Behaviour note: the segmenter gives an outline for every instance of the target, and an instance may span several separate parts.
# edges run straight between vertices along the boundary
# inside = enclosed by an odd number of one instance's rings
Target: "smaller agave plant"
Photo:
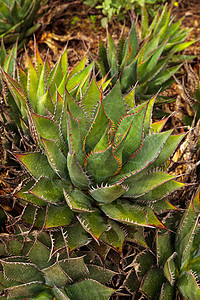
[[[35,41],[35,67],[28,54],[26,55],[27,61],[27,68],[25,71],[19,64],[16,68],[16,44],[7,57],[3,45],[1,50],[2,74],[1,78],[2,86],[2,94],[4,101],[4,103],[7,108],[2,114],[3,119],[2,123],[6,129],[8,139],[18,147],[23,136],[25,136],[30,139],[30,134],[27,109],[27,103],[29,104],[34,112],[44,115],[54,113],[55,109],[59,110],[60,109],[59,105],[55,108],[52,101],[55,101],[56,94],[56,90],[62,95],[64,92],[65,84],[71,93],[78,94],[81,88],[84,92],[84,84],[87,80],[93,66],[93,63],[85,68],[86,57],[74,68],[72,72],[68,72],[67,53],[67,48],[65,48],[58,62],[51,68],[47,59],[43,61],[39,53],[37,46]],[[6,88],[4,81],[6,81],[9,89]],[[15,79],[17,76],[17,82]]]
[[[122,93],[126,94],[133,86],[137,85],[135,89],[136,101],[143,101],[148,99],[160,90],[164,90],[172,84],[173,80],[172,76],[179,70],[182,63],[181,58],[180,56],[178,61],[174,59],[174,54],[181,51],[195,42],[185,42],[186,39],[190,31],[180,27],[181,25],[181,21],[173,22],[175,17],[171,17],[171,10],[167,10],[167,3],[160,15],[158,11],[150,26],[148,23],[148,18],[145,6],[143,8],[141,26],[141,40],[139,40],[134,22],[130,31],[127,37],[122,32],[120,40],[116,46],[108,31],[106,48],[100,40],[99,45],[99,52],[95,62],[97,72],[100,72],[101,76],[108,75],[113,85],[120,79]],[[189,57],[184,57],[182,60],[189,59]],[[96,56],[91,54],[92,58]]]
[[[0,38],[4,38],[5,45],[10,45],[18,40],[20,48],[25,42],[25,39],[29,36],[33,34],[40,26],[38,23],[34,25],[33,24],[35,17],[40,5],[41,0],[0,0]]]
[[[104,285],[117,273],[106,268],[98,264],[85,262],[88,256],[79,255],[76,251],[70,257],[66,247],[66,236],[64,230],[62,235],[55,232],[44,232],[33,231],[30,233],[28,228],[21,225],[8,239],[6,235],[0,236],[0,290],[2,299],[22,299],[26,297],[35,297],[33,299],[57,300],[66,299],[96,299],[107,300],[116,290]]]
[[[134,89],[126,97],[122,96],[119,80],[108,94],[104,95],[102,91],[107,82],[101,81],[103,85],[101,91],[95,77],[90,77],[93,64],[84,68],[79,72],[67,74],[66,49],[53,70],[49,70],[47,62],[43,63],[37,53],[37,70],[29,59],[28,74],[19,68],[18,82],[3,71],[3,75],[19,113],[19,123],[26,124],[37,147],[36,152],[12,153],[28,172],[27,181],[23,188],[15,193],[15,197],[19,198],[24,207],[22,219],[33,226],[47,229],[65,226],[78,226],[77,234],[82,236],[82,229],[97,242],[101,240],[121,252],[125,238],[125,234],[121,227],[123,224],[130,233],[133,227],[165,227],[155,214],[175,208],[164,198],[169,194],[185,185],[162,169],[170,156],[185,135],[172,135],[172,130],[161,132],[165,120],[152,124],[151,117],[155,97],[139,106],[134,106]],[[70,233],[67,240],[70,244]]]
[[[185,299],[192,300],[196,300],[200,299],[200,234],[199,227],[200,205],[200,194],[199,189],[191,201],[188,207],[180,219],[180,214],[175,214],[168,219],[166,219],[166,224],[170,230],[161,229],[157,230],[155,239],[153,244],[156,255],[153,255],[152,252],[146,250],[140,253],[139,254],[134,261],[135,266],[137,266],[136,275],[134,270],[132,279],[127,281],[129,288],[132,289],[137,284],[133,284],[133,277],[138,282],[139,290],[141,293],[149,299],[156,300],[165,299],[172,300],[177,299],[178,295],[182,295]]]

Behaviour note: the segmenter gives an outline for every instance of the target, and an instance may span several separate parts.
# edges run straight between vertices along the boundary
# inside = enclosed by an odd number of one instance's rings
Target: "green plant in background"
[[[112,19],[113,17],[117,18],[117,21],[123,20],[127,11],[133,9],[136,13],[140,13],[140,9],[139,8],[143,6],[145,2],[147,5],[151,15],[155,15],[155,9],[158,8],[158,3],[162,3],[165,1],[163,0],[116,0],[118,1],[110,0],[99,0],[101,1],[95,0],[96,1],[88,0],[84,0],[84,4],[88,5],[97,9],[101,9],[103,14],[105,16],[101,21],[102,25],[105,29],[106,23]]]
[[[123,95],[126,94],[132,87],[136,85],[135,92],[135,97],[137,102],[149,98],[160,90],[164,90],[171,85],[174,80],[172,77],[179,69],[182,63],[183,57],[179,56],[179,60],[173,55],[191,45],[195,41],[185,42],[185,41],[191,29],[180,28],[181,24],[181,20],[173,22],[174,18],[171,17],[171,10],[168,9],[166,4],[161,13],[157,12],[156,16],[150,25],[148,25],[147,11],[143,6],[143,11],[140,37],[141,35],[141,40],[139,40],[134,22],[126,40],[123,33],[116,47],[114,41],[108,31],[107,36],[107,43],[105,48],[101,40],[99,44],[99,52],[95,62],[97,72],[100,71],[100,76],[108,75],[113,85],[114,85],[119,78]],[[184,57],[184,59],[188,59],[188,57]]]
[[[77,233],[83,229],[98,242],[99,238],[121,252],[125,236],[119,224],[125,224],[131,231],[132,225],[152,227],[164,227],[154,212],[175,208],[165,200],[165,196],[184,185],[175,180],[174,176],[168,174],[160,169],[164,165],[179,143],[184,135],[172,135],[172,130],[161,132],[163,121],[151,125],[151,115],[156,96],[139,106],[134,106],[133,99],[134,90],[124,98],[122,97],[119,80],[108,94],[104,96],[100,91],[94,76],[90,77],[92,70],[92,64],[78,73],[76,69],[67,75],[67,59],[65,50],[57,63],[50,73],[47,62],[43,63],[36,50],[37,70],[29,60],[28,75],[19,67],[19,78],[17,82],[3,71],[3,76],[16,103],[19,118],[29,126],[32,137],[38,148],[36,152],[12,154],[23,165],[30,175],[27,183],[15,196],[22,199],[21,204],[28,204],[22,217],[24,221],[37,227],[48,228],[64,226],[78,226]]]
[[[31,35],[38,29],[40,25],[38,23],[33,25],[34,20],[37,12],[39,8],[41,0],[0,0],[0,38],[3,38],[6,45],[10,45],[18,40],[20,48],[25,42],[27,37]]]
[[[131,289],[134,287],[133,278],[137,279],[140,292],[148,298],[153,300],[162,299],[166,299],[170,300],[177,299],[178,291],[185,299],[194,300],[198,300],[200,297],[200,288],[199,284],[200,276],[200,238],[199,223],[200,203],[199,190],[191,201],[181,218],[180,219],[180,214],[174,214],[171,218],[167,218],[165,224],[170,230],[161,229],[157,230],[155,238],[152,244],[152,249],[156,254],[156,256],[146,250],[139,253],[134,262],[137,267],[137,277],[133,277],[126,283]]]
[[[12,298],[13,299],[21,299],[25,297],[35,297],[33,299],[43,299],[47,300],[60,299],[95,299],[107,300],[115,290],[104,285],[117,273],[117,272],[106,268],[97,263],[89,261],[91,257],[86,255],[82,255],[77,251],[73,252],[70,257],[67,246],[67,233],[65,229],[61,232],[44,232],[33,231],[29,234],[29,229],[22,225],[17,228],[15,235],[11,235],[9,238],[5,235],[0,237],[0,288],[2,299]]]

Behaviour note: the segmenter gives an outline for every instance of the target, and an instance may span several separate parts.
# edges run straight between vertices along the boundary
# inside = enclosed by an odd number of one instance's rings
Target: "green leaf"
[[[181,275],[178,280],[177,286],[182,295],[188,299],[197,300],[200,298],[200,288],[195,276],[192,272],[187,272]]]
[[[105,185],[107,186],[102,186],[95,188],[90,189],[90,191],[89,191],[92,197],[97,201],[105,204],[110,203],[115,200],[121,196],[125,193],[127,189],[125,186],[121,185]]]
[[[158,292],[160,291],[164,278],[162,271],[163,270],[161,270],[157,268],[151,268],[144,278],[141,283],[140,287],[140,291],[151,300],[157,299]]]
[[[114,141],[114,147],[116,147],[119,142],[124,136],[124,135],[129,128],[130,126],[130,129],[125,140],[122,155],[122,162],[125,163],[133,154],[134,156],[134,152],[140,148],[142,142],[144,131],[144,121],[145,115],[147,108],[147,106],[146,106],[134,114],[127,115],[122,118],[119,124],[115,134]]]
[[[120,82],[121,80],[121,85],[122,93],[124,93],[134,86],[136,84],[137,80],[137,60],[134,61],[126,67],[125,68],[122,73]]]
[[[160,153],[163,147],[170,135],[172,131],[170,131],[172,130],[161,133],[160,133],[149,135],[144,139],[142,147],[132,158],[132,159],[127,161],[122,168],[119,175],[117,175],[114,179],[114,180],[118,180],[122,179],[125,174],[130,176],[131,177],[126,180],[126,182],[130,182],[135,179],[140,177],[145,174],[150,167],[152,163],[156,160]]]
[[[116,125],[118,121],[119,121],[122,116],[126,114],[126,109],[124,101],[122,96],[120,84],[119,80],[118,80],[112,89],[105,97],[103,100],[103,104],[107,115]],[[114,101],[112,100],[115,99]]]
[[[62,139],[59,127],[54,121],[46,117],[42,116],[39,115],[32,112],[31,115],[33,121],[37,132],[39,136],[40,136],[44,139],[48,140],[52,140],[57,143],[57,145],[62,151],[66,151],[66,146],[63,140]]]
[[[55,203],[60,202],[64,199],[63,190],[64,188],[66,192],[70,192],[72,189],[70,182],[47,178],[45,177],[41,177],[29,191],[28,190],[29,193],[38,197],[44,201],[47,202],[54,204]]]
[[[71,279],[67,273],[63,270],[59,263],[59,261],[58,261],[49,267],[42,270],[43,274],[44,272],[45,282],[46,284],[52,286],[63,287],[71,281]]]
[[[90,153],[95,147],[98,142],[99,142],[105,131],[105,128],[107,128],[110,122],[110,121],[107,115],[106,114],[103,103],[104,102],[100,101],[96,115],[87,134],[83,143],[83,148],[86,154]]]
[[[92,212],[94,211],[92,207],[92,199],[89,197],[84,193],[81,190],[75,189],[70,193],[68,194],[64,188],[64,193],[65,199],[71,210],[79,212]]]
[[[66,226],[70,224],[74,218],[74,214],[69,208],[66,204],[62,204],[58,206],[51,205],[49,206],[47,215],[44,227],[44,229],[46,229],[54,227]],[[40,210],[38,213],[38,217],[40,212]]]
[[[163,196],[168,194],[169,192],[170,186],[165,184],[164,186],[164,183],[170,182],[174,177],[173,175],[169,175],[169,174],[157,171],[157,172],[147,174],[143,176],[140,180],[132,181],[130,185],[129,189],[124,196],[133,197],[138,197],[142,196],[141,199],[145,199],[146,195],[148,200],[151,196],[149,192],[154,190],[155,188],[158,193],[158,187],[160,187],[160,192],[158,196],[159,197],[161,196],[163,191]],[[180,183],[177,183],[177,187],[182,186]],[[165,186],[168,186],[168,190],[167,192],[167,187]],[[174,185],[173,188],[175,188]],[[166,187],[166,189],[163,188]],[[151,198],[154,199],[156,198]]]
[[[61,178],[67,179],[69,178],[68,174],[67,163],[67,159],[63,154],[60,149],[54,141],[41,138],[41,140],[43,143],[47,157],[48,160],[50,165],[56,174]]]
[[[199,190],[193,197],[187,209],[181,218],[177,232],[176,239],[176,251],[178,252],[179,262],[180,266],[182,266],[186,263],[190,256],[190,254],[192,247],[192,243],[194,239],[195,233],[197,232],[198,228],[198,216],[200,209],[200,203]]]
[[[1,260],[1,263],[3,267],[4,273],[6,277],[21,283],[28,283],[34,281],[39,281],[43,282],[44,281],[43,277],[40,272],[35,266],[35,265],[31,263],[19,262],[9,262],[9,260]]]
[[[147,208],[147,207],[143,208],[138,205],[133,204],[123,199],[119,199],[110,204],[102,205],[101,206],[102,211],[108,216],[112,219],[129,225],[135,225],[151,227],[157,227],[164,228],[163,224],[159,221],[153,213],[152,210]]]
[[[85,167],[88,172],[92,177],[97,185],[108,181],[110,177],[114,175],[119,170],[121,166],[121,162],[119,161],[117,157],[115,157],[113,151],[112,146],[109,146],[106,150],[99,152],[92,152],[88,157],[87,155],[87,159],[85,162]]]
[[[123,244],[125,239],[125,234],[124,232],[117,223],[111,220],[109,220],[109,225],[110,223],[111,227],[108,231],[106,231],[102,234],[100,238],[101,240],[121,253],[122,253]]]
[[[95,212],[89,213],[82,213],[78,216],[77,217],[79,221],[85,230],[98,242],[98,240],[102,233],[106,231],[109,228],[103,217],[101,215],[98,210],[93,211]]]
[[[73,281],[75,281],[82,277],[83,276],[88,272],[88,270],[84,262],[84,256],[80,256],[82,257],[69,258],[61,260],[59,262],[60,267],[68,274]]]
[[[72,225],[73,226],[67,227],[67,240],[69,251],[73,251],[75,249],[85,245],[90,241],[88,237],[88,233],[85,230],[80,224],[81,223],[77,222]]]
[[[92,113],[94,109],[94,108],[98,103],[100,101],[101,95],[100,91],[97,85],[95,77],[93,76],[91,83],[90,83],[89,87],[84,95],[83,95],[81,103],[83,107],[87,114],[89,120],[93,119],[92,118]]]
[[[118,70],[117,59],[116,48],[113,40],[110,34],[108,32],[107,35],[107,56],[110,69],[110,72],[113,79],[112,78],[113,83],[115,83],[118,75]]]
[[[57,288],[59,287],[54,286],[52,289],[53,292],[55,297],[56,297],[56,300],[70,300],[70,299],[62,288]],[[43,299],[46,300],[46,299],[47,298]]]
[[[29,153],[17,154],[13,154],[14,157],[18,159],[33,177],[37,179],[42,176],[47,176],[51,178],[56,178],[57,176],[50,166],[46,157],[46,156],[39,152],[34,152],[36,153]]]
[[[96,281],[91,279],[86,280],[70,285],[69,285],[66,287],[65,288],[67,294],[70,298],[71,299],[81,300],[83,299],[92,300],[96,299],[97,300],[107,300],[111,295],[111,294],[115,292],[116,291],[108,287],[104,286]]]
[[[34,243],[33,247],[31,249],[28,254],[29,259],[30,257],[31,262],[35,264],[39,269],[45,268],[53,264],[53,259],[50,259],[50,253],[51,253],[50,249],[40,242],[41,241],[36,240]]]
[[[86,172],[84,172],[77,159],[75,153],[72,154],[68,153],[67,163],[69,174],[70,177],[73,184],[77,187],[84,190],[87,190],[89,185],[91,182]]]
[[[19,285],[11,287],[10,287],[7,289],[8,293],[8,297],[14,299],[19,298],[17,299],[22,299],[25,297],[29,297],[37,295],[39,293],[44,290],[44,285],[43,287],[42,282],[37,282],[31,282],[24,284]]]
[[[175,258],[177,255],[177,254],[175,251],[167,260],[164,266],[164,269],[163,269],[165,277],[167,278],[171,286],[173,286],[174,285],[178,275],[178,270],[176,264]]]

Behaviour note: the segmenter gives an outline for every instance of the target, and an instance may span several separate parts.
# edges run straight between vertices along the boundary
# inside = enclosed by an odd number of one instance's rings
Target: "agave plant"
[[[60,110],[59,103],[56,109],[52,101],[55,101],[56,93],[56,89],[60,94],[64,93],[65,85],[66,85],[71,93],[78,94],[80,89],[84,90],[84,84],[91,72],[93,64],[88,65],[85,69],[86,57],[84,57],[80,63],[70,72],[68,71],[67,54],[67,48],[65,48],[58,62],[51,68],[47,59],[43,61],[38,51],[38,49],[35,42],[35,66],[27,53],[27,70],[22,69],[20,65],[13,67],[15,61],[15,57],[13,52],[16,48],[11,52],[6,60],[7,61],[6,66],[8,65],[10,69],[3,67],[2,70],[2,80],[7,82],[9,89],[9,91],[3,83],[3,87],[2,92],[5,104],[8,108],[4,114],[4,125],[8,123],[11,129],[9,130],[7,125],[7,133],[12,134],[8,139],[18,146],[22,137],[26,136],[30,138],[30,133],[28,121],[27,107],[27,103],[29,104],[34,112],[45,115],[47,114],[53,114],[55,109]],[[4,55],[5,58],[5,51],[1,51]],[[12,66],[12,73],[9,71]],[[18,81],[14,80],[17,76]]]
[[[15,234],[9,237],[1,235],[0,240],[0,285],[1,297],[16,299],[21,299],[25,297],[34,297],[34,299],[47,299],[51,300],[56,299],[93,299],[97,297],[97,299],[107,300],[115,290],[104,285],[117,273],[94,263],[85,263],[87,256],[81,256],[75,252],[70,257],[66,245],[66,234],[65,229],[59,237],[59,232],[42,232],[34,231],[30,233],[28,228],[21,224]]]
[[[137,85],[135,89],[135,96],[137,101],[143,101],[148,99],[160,90],[164,91],[173,81],[172,77],[179,69],[182,63],[182,60],[188,59],[188,57],[180,57],[175,59],[174,54],[181,51],[191,45],[195,41],[185,42],[185,41],[191,29],[180,28],[181,24],[181,20],[174,23],[174,17],[171,16],[171,9],[168,11],[166,3],[160,15],[158,11],[150,26],[148,22],[147,12],[144,5],[143,9],[141,25],[141,39],[139,40],[136,26],[133,21],[132,27],[127,37],[122,32],[120,40],[116,46],[114,41],[108,31],[106,48],[100,40],[99,45],[99,52],[95,62],[97,70],[101,76],[105,76],[107,73],[111,80],[111,81],[114,86],[119,77],[123,94],[126,94],[133,86]]]
[[[191,200],[188,207],[182,216],[175,214],[166,220],[165,226],[166,224],[171,230],[160,229],[156,232],[152,250],[157,254],[153,256],[152,252],[146,250],[142,252],[140,252],[134,261],[134,266],[137,266],[136,272],[137,276],[133,276],[127,281],[127,285],[132,291],[136,285],[133,281],[133,278],[137,282],[140,292],[149,299],[157,300],[162,299],[177,299],[179,293],[185,298],[183,299],[196,300],[200,298],[200,288],[199,284],[200,276],[200,242],[199,219],[200,208],[199,195],[199,190]],[[135,275],[135,270],[131,272]],[[177,228],[176,233],[174,230]]]
[[[134,225],[152,227],[165,227],[153,212],[175,208],[166,201],[165,196],[184,185],[175,180],[174,176],[168,174],[161,169],[184,135],[172,135],[172,130],[160,133],[164,120],[151,125],[151,115],[154,102],[156,97],[139,106],[134,107],[133,98],[134,90],[124,98],[122,97],[119,80],[108,94],[104,95],[102,91],[108,82],[102,83],[101,92],[94,76],[90,79],[92,65],[75,74],[67,74],[66,49],[52,71],[49,70],[47,62],[43,63],[38,53],[36,57],[37,65],[37,71],[29,59],[28,75],[20,67],[18,71],[19,75],[18,83],[3,71],[3,76],[21,114],[21,119],[17,122],[23,122],[30,129],[32,137],[38,147],[36,152],[20,153],[13,153],[14,157],[20,162],[30,175],[29,182],[19,191],[15,193],[24,205],[29,204],[25,208],[22,218],[25,222],[30,223],[37,227],[48,228],[73,225],[78,226],[74,220],[78,220],[84,230],[98,242],[99,238],[119,251],[122,251],[125,235],[119,224],[125,224],[129,227]]]
[[[40,24],[33,25],[34,19],[37,12],[39,8],[41,0],[0,0],[0,38],[4,38],[5,45],[9,45],[19,40],[19,48],[25,43],[25,39],[32,34],[39,28]]]

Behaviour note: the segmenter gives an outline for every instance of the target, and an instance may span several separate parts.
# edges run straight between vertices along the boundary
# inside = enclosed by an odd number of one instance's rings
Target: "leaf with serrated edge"
[[[61,151],[60,149],[54,141],[41,138],[41,140],[44,146],[46,154],[47,154],[47,158],[51,167],[60,178],[69,179],[67,165],[67,159]]]
[[[64,189],[67,191],[65,192],[70,192],[72,189],[70,182],[53,179],[53,180],[49,178],[43,177],[41,177],[31,188],[28,192],[29,193],[36,196],[45,201],[53,204],[59,202],[60,202],[64,199],[63,190]]]
[[[132,225],[136,225],[150,227],[157,227],[164,228],[164,226],[156,217],[153,213],[151,209],[147,207],[143,208],[138,205],[131,204],[130,202],[123,199],[119,199],[114,202],[110,204],[102,205],[101,206],[102,211],[108,216],[112,219],[119,221],[126,224]]]
[[[89,185],[90,185],[91,181],[89,177],[86,172],[84,172],[77,159],[75,153],[72,154],[68,153],[67,161],[68,171],[69,171],[69,175],[73,184],[77,187],[84,190],[87,190]]]
[[[125,237],[125,233],[124,232],[117,223],[111,220],[109,220],[109,225],[110,223],[111,227],[108,231],[106,231],[101,235],[100,239],[107,244],[112,247],[116,250],[122,253],[122,250]]]
[[[101,215],[98,210],[96,210],[92,213],[82,213],[78,216],[77,217],[80,223],[87,232],[98,242],[98,240],[102,233],[109,229],[109,227],[107,223],[106,223],[104,219]]]
[[[94,210],[92,207],[92,199],[89,197],[84,193],[81,190],[75,189],[70,193],[67,193],[64,188],[64,193],[65,199],[70,208],[74,211],[81,212],[93,212]]]
[[[14,157],[18,159],[29,172],[33,177],[37,179],[42,176],[47,176],[51,178],[57,178],[57,176],[50,166],[46,157],[46,156],[39,152],[35,152],[33,153],[13,154]]]
[[[105,286],[94,280],[90,279],[87,279],[82,281],[65,287],[66,292],[70,299],[74,299],[79,300],[86,299],[90,300],[94,299],[103,300],[108,300],[111,295],[111,294],[115,292],[115,290]]]
[[[121,185],[109,185],[103,186],[102,184],[102,186],[95,188],[90,189],[89,191],[91,196],[97,201],[105,204],[110,203],[115,200],[121,196],[127,191],[128,187]]]

